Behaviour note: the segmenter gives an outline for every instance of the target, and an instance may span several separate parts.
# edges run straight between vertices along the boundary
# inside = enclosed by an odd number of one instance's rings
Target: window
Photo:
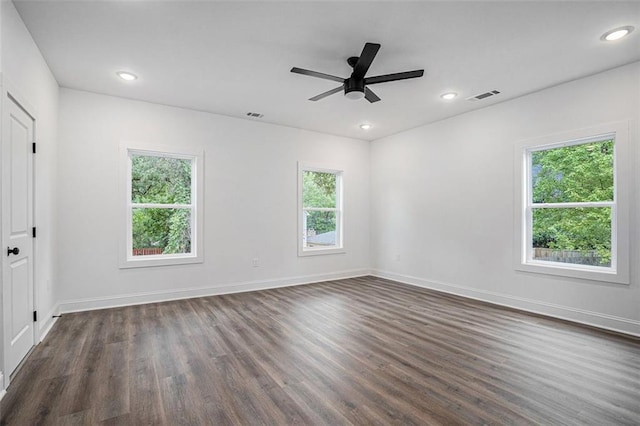
[[[126,234],[124,254],[121,260],[121,267],[132,267],[202,262],[200,231],[201,227],[199,205],[201,187],[199,177],[201,173],[200,155],[127,149],[126,218]]]
[[[343,234],[342,225],[342,187],[343,171],[337,170],[299,165],[299,255],[326,254],[343,252],[342,238]]]
[[[623,234],[628,234],[625,185],[620,182],[623,175],[622,152],[626,150],[626,133],[623,129],[609,126],[606,132],[592,130],[590,134],[585,132],[546,138],[536,143],[530,143],[521,149],[519,161],[523,165],[522,208],[519,212],[519,269],[536,272],[616,282],[628,282],[628,238]]]

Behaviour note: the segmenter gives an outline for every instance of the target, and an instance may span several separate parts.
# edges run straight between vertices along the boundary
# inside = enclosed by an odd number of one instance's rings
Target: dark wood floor
[[[2,424],[218,425],[229,424],[585,424],[640,424],[640,341],[563,322],[369,277],[257,292],[194,299],[64,315],[18,373],[1,404]]]

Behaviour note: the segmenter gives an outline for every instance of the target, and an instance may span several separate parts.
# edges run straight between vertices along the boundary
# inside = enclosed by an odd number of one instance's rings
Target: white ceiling
[[[244,118],[249,111],[265,114],[261,121],[368,140],[374,139],[519,96],[574,79],[640,60],[640,2],[365,2],[296,2],[88,1],[13,1],[61,86]],[[351,101],[338,94],[314,103],[307,98],[336,87],[335,82],[289,73],[293,66],[346,77],[351,73],[346,58],[359,55],[366,41],[381,43],[381,48],[367,76],[425,68],[425,77],[371,86],[383,101],[371,104],[365,100]],[[628,38],[612,43],[601,42],[600,37],[606,30],[627,25],[637,28]],[[473,104],[464,98],[493,89],[503,92],[498,96]],[[122,82],[114,72],[127,69],[140,77],[133,83]],[[445,102],[438,96],[449,90],[461,94],[456,100]],[[374,126],[366,132],[358,127],[365,121]]]

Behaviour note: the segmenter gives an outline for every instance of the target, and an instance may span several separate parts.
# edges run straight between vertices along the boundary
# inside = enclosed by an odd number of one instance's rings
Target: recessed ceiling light
[[[458,95],[457,93],[453,92],[449,92],[441,95],[440,97],[445,100],[451,100],[457,97]]]
[[[361,123],[360,128],[364,130],[368,130],[373,126],[370,124],[364,123],[366,124],[362,124]]]
[[[138,77],[130,72],[120,71],[116,73],[119,77],[126,81],[132,81],[137,79]]]
[[[634,30],[634,26],[626,26],[618,28],[608,31],[602,35],[601,40],[606,41],[615,41],[620,39],[628,35]]]

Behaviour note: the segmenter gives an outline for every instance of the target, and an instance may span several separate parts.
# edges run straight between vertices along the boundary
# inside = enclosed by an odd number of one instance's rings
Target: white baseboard
[[[210,287],[187,288],[176,290],[168,290],[95,298],[61,301],[49,317],[48,325],[42,325],[41,339],[44,338],[55,322],[53,314],[67,313],[184,299],[261,290],[307,284],[370,275],[416,286],[530,312],[588,325],[608,330],[640,337],[640,321],[530,299],[482,290],[381,270],[358,269],[322,274],[257,281],[239,282]]]
[[[376,277],[383,278],[407,284],[477,300],[561,319],[592,326],[633,336],[640,337],[640,321],[564,306],[541,301],[513,296],[462,286],[386,271],[373,269],[370,273]]]
[[[59,306],[55,305],[46,315],[45,317],[40,320],[39,325],[39,342],[42,342],[46,336],[50,331],[58,318],[54,318],[54,316],[59,310]]]
[[[6,395],[6,391],[4,381],[4,377],[2,372],[0,370],[0,402],[5,395]]]
[[[168,290],[104,297],[80,299],[63,301],[58,304],[57,310],[58,314],[93,310],[176,300],[218,295],[253,291],[292,286],[371,275],[369,269],[357,269],[324,274],[311,275],[285,278],[224,284],[216,286]]]

